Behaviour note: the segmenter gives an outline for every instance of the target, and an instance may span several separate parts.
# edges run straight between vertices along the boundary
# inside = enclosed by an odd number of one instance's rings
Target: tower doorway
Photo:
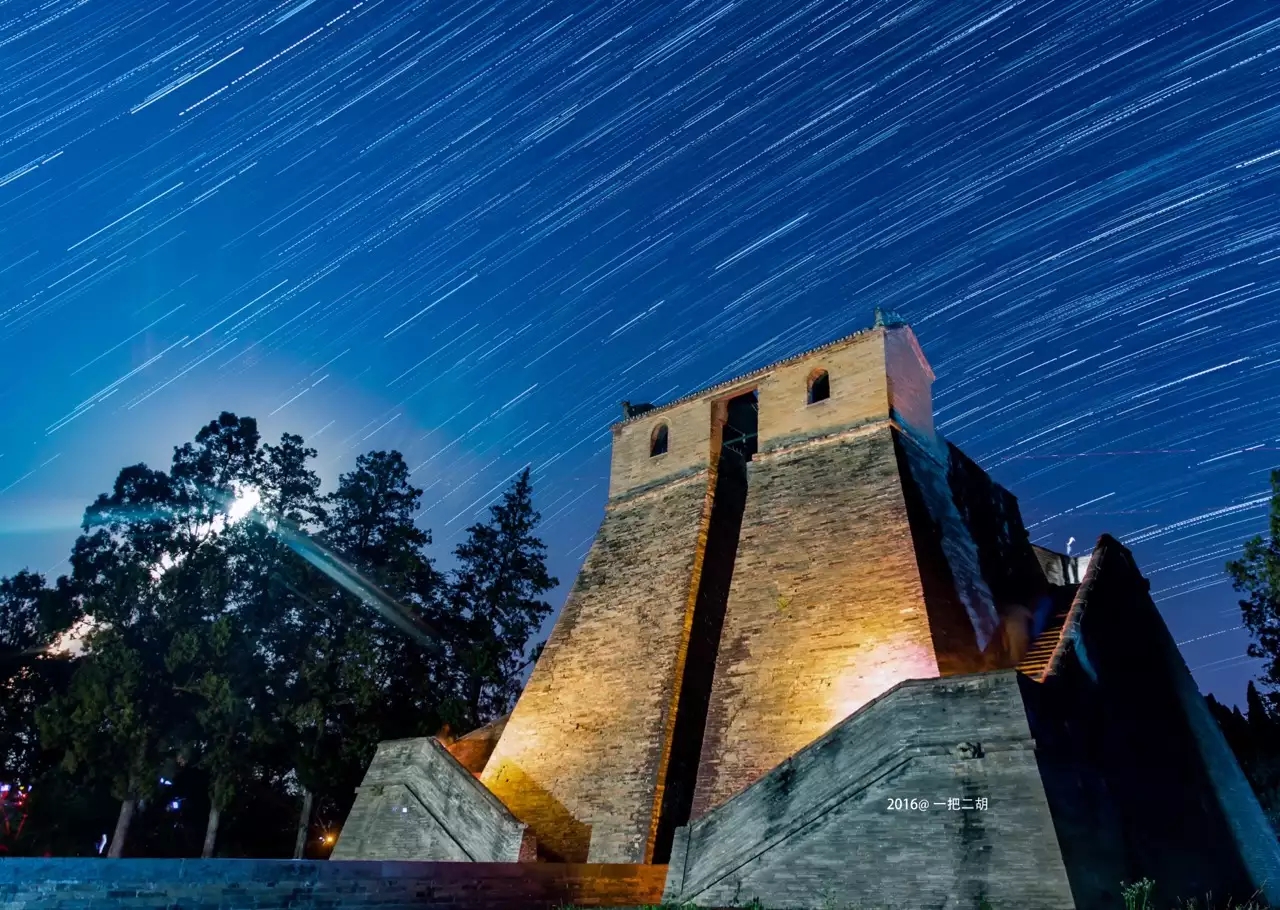
[[[758,391],[752,390],[728,400],[726,407],[726,418],[722,433],[722,449],[726,449],[738,455],[744,462],[752,460],[758,449],[758,418],[759,408]]]

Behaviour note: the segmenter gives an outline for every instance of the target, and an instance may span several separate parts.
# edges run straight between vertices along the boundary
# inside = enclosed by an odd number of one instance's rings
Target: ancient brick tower
[[[960,570],[960,597],[949,578],[938,597],[930,598],[933,540],[916,540],[909,513],[948,481],[948,450],[934,437],[930,391],[933,375],[909,327],[882,319],[873,328],[659,408],[635,408],[615,429],[607,515],[542,656],[483,771],[482,782],[535,831],[541,853],[567,861],[663,862],[675,827],[715,806],[900,680],[979,669],[999,632],[1000,614],[961,517],[944,509],[932,520],[956,525],[950,571]]]
[[[910,327],[878,312],[874,327],[659,407],[627,405],[615,428],[609,497],[600,530],[531,677],[511,714],[458,740],[410,739],[380,743],[332,858],[555,863],[563,875],[643,880],[656,864],[664,870],[667,900],[734,907],[755,896],[768,906],[813,907],[828,899],[879,906],[1034,907],[1067,910],[1119,905],[1118,883],[1151,876],[1175,894],[1280,895],[1280,847],[1168,632],[1129,551],[1105,534],[1090,556],[1067,557],[1031,545],[1014,497],[934,430],[931,394],[933,375]]]

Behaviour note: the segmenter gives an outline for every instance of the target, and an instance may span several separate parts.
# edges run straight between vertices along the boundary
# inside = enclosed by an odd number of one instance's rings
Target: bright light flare
[[[261,495],[258,489],[252,486],[247,486],[237,491],[237,496],[228,509],[227,514],[227,523],[232,524],[248,516],[261,502]]]

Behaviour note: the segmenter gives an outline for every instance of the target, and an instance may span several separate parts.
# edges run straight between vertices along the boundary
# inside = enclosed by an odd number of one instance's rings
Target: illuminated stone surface
[[[500,849],[556,863],[671,864],[668,895],[706,906],[760,898],[767,907],[818,907],[825,901],[895,907],[991,905],[1081,910],[1117,904],[1119,883],[1150,875],[1173,895],[1280,892],[1280,853],[1246,781],[1209,716],[1127,550],[1105,537],[1091,556],[1067,557],[1031,546],[1015,498],[933,429],[930,369],[909,327],[886,320],[876,327],[661,407],[628,407],[614,434],[610,494],[603,523],[531,678],[509,718],[429,752],[448,786],[422,801],[419,841],[410,830],[351,842],[341,856],[455,858],[440,835],[479,824],[491,831],[529,830]],[[989,809],[889,811],[878,800],[989,799]],[[824,374],[827,397],[809,395],[813,379]]]

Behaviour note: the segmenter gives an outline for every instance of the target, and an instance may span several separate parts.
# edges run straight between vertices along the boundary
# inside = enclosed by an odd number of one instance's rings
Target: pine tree
[[[361,575],[375,589],[377,608],[369,599],[358,606],[360,637],[351,636],[347,645],[380,670],[380,712],[368,735],[386,739],[436,733],[441,721],[442,686],[446,678],[437,652],[425,649],[421,638],[405,634],[404,624],[426,631],[431,644],[437,644],[444,582],[426,551],[431,542],[430,532],[417,526],[423,491],[411,484],[408,468],[399,452],[374,451],[358,457],[355,470],[341,476],[337,489],[326,501],[327,519],[322,541]],[[362,765],[370,759],[376,739],[361,745]]]
[[[279,676],[278,721],[286,731],[291,768],[304,793],[294,858],[301,858],[315,802],[346,804],[381,739],[434,733],[439,723],[436,664],[392,619],[424,625],[439,613],[440,578],[426,552],[431,535],[415,525],[422,491],[411,485],[407,467],[398,452],[374,452],[358,457],[355,470],[341,475],[336,491],[320,500],[314,493],[318,483],[294,483],[295,505],[278,507],[288,516],[290,539],[315,550],[321,563],[341,566],[343,580],[359,582],[353,591],[301,559],[280,560],[272,580],[275,603],[286,606],[274,628],[271,651],[288,656],[287,672]],[[278,452],[277,462],[295,465],[304,461],[296,447]]]
[[[530,475],[527,467],[496,505],[490,507],[488,521],[470,526],[467,539],[454,550],[458,565],[451,578],[453,664],[460,675],[460,714],[464,725],[472,729],[509,711],[519,693],[523,672],[536,657],[528,645],[553,608],[541,597],[559,583],[547,573],[544,543],[534,534],[540,518],[533,505]]]

